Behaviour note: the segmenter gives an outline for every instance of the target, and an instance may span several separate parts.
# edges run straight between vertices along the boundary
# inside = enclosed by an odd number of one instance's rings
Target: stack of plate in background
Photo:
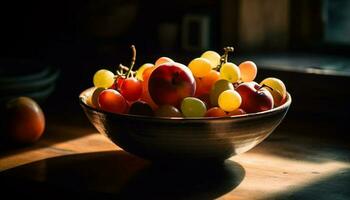
[[[52,67],[44,66],[35,62],[26,60],[0,60],[0,103],[6,102],[10,99],[21,96],[26,96],[32,98],[40,103],[44,101],[54,90],[56,81],[59,75],[59,69]]]

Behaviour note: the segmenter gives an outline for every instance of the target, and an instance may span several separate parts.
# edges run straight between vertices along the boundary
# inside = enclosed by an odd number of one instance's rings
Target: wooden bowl
[[[268,111],[244,115],[212,118],[170,118],[152,117],[110,113],[93,108],[86,104],[86,100],[93,90],[93,88],[89,88],[80,94],[80,103],[85,113],[90,121],[100,133],[110,138],[113,142],[126,151],[130,153],[146,159],[154,160],[179,161],[177,160],[196,161],[205,161],[209,160],[222,161],[235,155],[243,153],[251,149],[268,137],[280,123],[286,114],[291,104],[291,97],[289,93],[286,103],[278,107]]]

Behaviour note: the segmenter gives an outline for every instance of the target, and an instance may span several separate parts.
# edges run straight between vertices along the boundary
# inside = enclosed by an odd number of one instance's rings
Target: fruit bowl
[[[130,153],[146,159],[157,161],[176,161],[180,160],[191,161],[205,161],[210,160],[223,161],[235,155],[243,153],[251,149],[268,137],[281,122],[289,109],[292,100],[290,94],[287,94],[286,102],[282,105],[267,111],[234,116],[206,118],[157,117],[152,117],[136,115],[111,113],[99,110],[90,106],[85,102],[90,95],[94,88],[89,88],[81,93],[79,97],[81,106],[90,121],[100,133],[110,138],[113,142],[126,151]]]

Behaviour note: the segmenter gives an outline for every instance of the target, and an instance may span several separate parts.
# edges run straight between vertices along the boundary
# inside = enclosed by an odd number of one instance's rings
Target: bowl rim
[[[155,120],[174,121],[178,122],[193,121],[201,122],[202,121],[208,121],[225,120],[240,119],[251,118],[268,115],[281,112],[289,108],[291,104],[292,100],[292,98],[289,92],[287,92],[287,99],[285,103],[284,104],[266,111],[259,112],[255,113],[250,113],[239,115],[230,116],[218,117],[186,117],[188,118],[182,117],[168,117],[146,116],[140,115],[126,114],[122,114],[105,111],[98,109],[95,108],[87,104],[86,103],[84,99],[87,97],[86,94],[96,87],[91,87],[82,91],[79,95],[79,103],[84,107],[95,112],[100,113],[107,114],[111,114],[117,117],[121,117],[134,118],[148,120]]]

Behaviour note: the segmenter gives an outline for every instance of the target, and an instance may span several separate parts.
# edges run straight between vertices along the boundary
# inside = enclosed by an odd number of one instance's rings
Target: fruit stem
[[[131,69],[121,64],[119,64],[119,69],[121,70],[117,70],[117,76],[116,74],[115,78],[122,77],[126,77],[126,74],[125,76],[124,71],[128,71]],[[130,72],[133,77],[136,72],[132,71],[130,71]]]
[[[131,45],[132,53],[133,56],[132,57],[130,67],[128,71],[127,70],[126,78],[129,78],[130,74],[133,74],[131,73],[132,71],[132,67],[133,69],[136,59],[136,49],[134,45]]]
[[[220,69],[225,62],[226,64],[228,60],[228,56],[229,52],[233,52],[234,50],[234,48],[232,47],[224,47],[224,53],[221,57],[220,59],[220,63],[216,68],[217,70],[221,70]]]

